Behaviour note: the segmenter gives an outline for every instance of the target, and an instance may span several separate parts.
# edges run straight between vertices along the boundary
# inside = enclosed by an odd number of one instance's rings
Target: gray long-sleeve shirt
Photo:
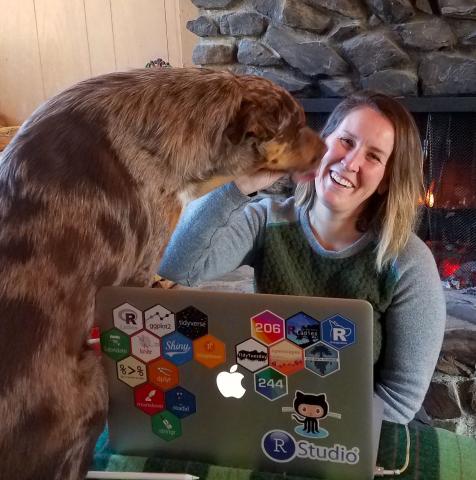
[[[183,214],[165,252],[159,272],[162,276],[189,286],[216,278],[245,264],[254,267],[257,289],[262,293],[271,293],[358,298],[368,300],[374,308],[375,391],[385,402],[384,419],[399,423],[406,423],[412,419],[422,404],[441,348],[446,318],[444,296],[433,256],[424,243],[414,234],[392,265],[379,274],[375,269],[375,241],[370,233],[364,235],[352,245],[340,251],[327,251],[319,244],[312,232],[306,210],[296,207],[292,198],[284,201],[263,200],[256,202],[241,194],[234,184],[228,184],[189,205]]]

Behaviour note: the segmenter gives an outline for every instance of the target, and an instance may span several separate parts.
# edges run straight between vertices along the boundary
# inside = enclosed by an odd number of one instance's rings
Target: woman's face
[[[394,142],[394,128],[391,122],[383,115],[368,107],[361,107],[350,112],[332,134],[324,140],[328,149],[324,156],[315,183],[318,203],[335,213],[359,214],[364,207],[366,201],[377,189],[382,182],[384,177],[386,164],[393,150]]]

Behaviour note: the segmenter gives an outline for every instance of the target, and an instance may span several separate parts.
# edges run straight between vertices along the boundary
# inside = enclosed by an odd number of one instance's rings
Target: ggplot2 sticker
[[[145,311],[144,315],[145,317],[145,329],[160,337],[175,332],[175,315],[170,311],[164,307],[160,305],[155,305],[155,306]]]

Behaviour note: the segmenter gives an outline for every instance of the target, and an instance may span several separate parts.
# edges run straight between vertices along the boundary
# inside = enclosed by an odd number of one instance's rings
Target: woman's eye
[[[340,139],[342,143],[346,144],[344,145],[352,146],[353,144],[352,140],[346,137],[341,137]]]
[[[378,161],[376,162],[382,163],[382,162],[379,156],[378,156],[374,154],[369,154],[369,157],[373,160]]]

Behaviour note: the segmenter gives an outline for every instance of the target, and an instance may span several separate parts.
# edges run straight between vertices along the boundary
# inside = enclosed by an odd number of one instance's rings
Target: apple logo
[[[231,367],[229,372],[223,371],[218,374],[216,378],[217,387],[222,395],[227,398],[232,397],[239,399],[245,394],[246,390],[241,384],[242,379],[244,378],[243,374],[236,372],[238,365],[235,364]]]

